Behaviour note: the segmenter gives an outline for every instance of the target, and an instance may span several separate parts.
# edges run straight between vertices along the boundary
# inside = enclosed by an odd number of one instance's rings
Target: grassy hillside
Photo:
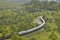
[[[59,18],[60,14],[60,10],[59,12],[60,8],[58,7],[60,7],[60,3],[52,2],[44,2],[34,1],[34,0],[29,3],[27,3],[23,5],[22,6],[21,2],[9,2],[0,0],[0,40],[4,39],[5,40],[5,39],[16,40],[60,40],[60,16]],[[30,34],[24,35],[22,36],[18,35],[18,32],[24,30],[30,29],[39,25],[38,23],[32,23],[40,16],[44,16],[45,22],[46,20],[46,24],[45,24],[43,29],[42,27],[42,29]]]

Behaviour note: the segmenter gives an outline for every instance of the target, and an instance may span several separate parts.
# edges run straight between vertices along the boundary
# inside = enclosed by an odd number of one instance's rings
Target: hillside
[[[54,1],[49,1],[51,2],[47,1],[43,1],[41,2],[37,0],[32,0],[32,1],[27,3],[23,3],[19,0],[16,2],[16,0],[12,1],[11,0],[7,1],[4,1],[0,0],[0,40],[8,40],[6,39],[13,40],[60,40],[60,3],[58,3]],[[38,30],[34,32],[29,34],[23,35],[22,36],[18,34],[18,32],[26,30],[31,29],[38,26],[42,23],[40,19],[39,21],[39,17],[41,16],[45,16],[43,17],[46,22],[46,23],[43,28]]]

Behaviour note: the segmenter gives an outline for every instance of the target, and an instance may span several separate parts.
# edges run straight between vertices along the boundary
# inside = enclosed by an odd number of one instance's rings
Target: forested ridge
[[[5,39],[14,40],[60,40],[60,3],[53,1],[48,2],[50,1],[44,1],[40,2],[39,0],[32,0],[32,1],[28,3],[16,2],[11,2],[0,0],[0,40],[7,40]],[[36,21],[39,16],[44,16],[44,18],[46,22],[46,24],[45,24],[43,29],[42,27],[42,29],[30,34],[25,35],[21,36],[18,34],[18,32],[30,29],[35,27],[39,25],[41,25],[37,23],[40,21],[36,22],[35,23],[35,19]]]

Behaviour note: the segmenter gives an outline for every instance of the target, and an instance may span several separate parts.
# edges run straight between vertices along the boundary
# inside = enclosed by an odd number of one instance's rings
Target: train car
[[[45,24],[45,19],[44,21],[43,16],[41,16],[40,19],[42,22],[42,24],[38,26],[28,30],[19,32],[19,35],[21,35],[25,34],[30,33],[38,29],[43,27]]]

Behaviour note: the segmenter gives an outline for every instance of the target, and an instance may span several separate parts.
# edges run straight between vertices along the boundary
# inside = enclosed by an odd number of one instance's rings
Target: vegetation
[[[32,0],[31,2],[22,4],[21,2],[11,2],[0,0],[0,40],[4,39],[17,40],[60,40],[60,16],[59,18],[60,14],[60,10],[59,12],[60,8],[58,7],[60,7],[60,3],[55,2],[53,1],[49,2],[47,1],[39,2],[39,0]],[[18,32],[25,30],[30,29],[39,25],[41,25],[37,23],[33,23],[34,21],[34,19],[35,21],[37,17],[42,16],[43,15],[46,22],[46,23],[43,29],[41,30],[39,30],[33,33],[22,36],[18,35]]]

